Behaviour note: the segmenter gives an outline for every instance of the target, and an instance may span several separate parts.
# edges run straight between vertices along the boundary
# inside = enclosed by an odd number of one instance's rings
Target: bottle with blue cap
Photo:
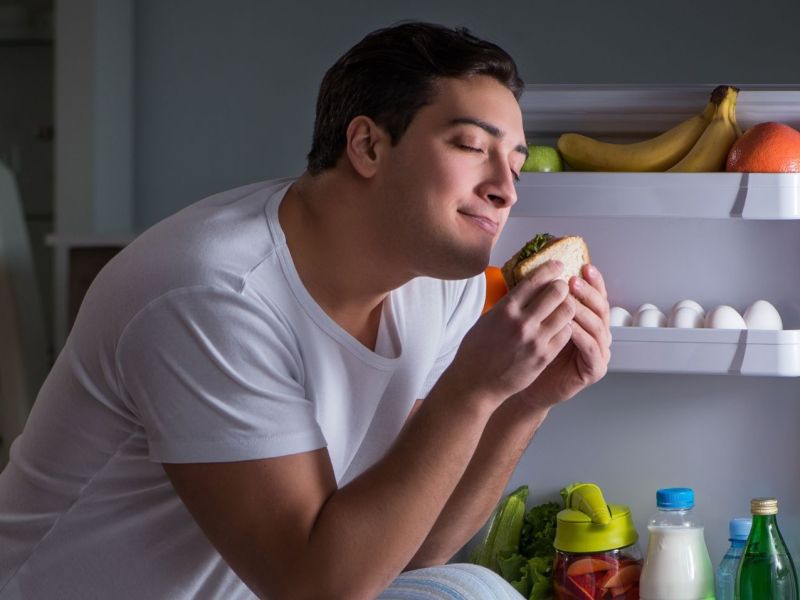
[[[666,488],[657,490],[656,498],[658,511],[648,521],[648,546],[640,579],[640,600],[714,600],[714,571],[704,539],[704,528],[694,513],[695,498],[692,488]]]
[[[752,520],[749,516],[731,519],[729,523],[729,540],[731,544],[717,568],[715,582],[716,600],[734,600],[737,570],[751,528]]]

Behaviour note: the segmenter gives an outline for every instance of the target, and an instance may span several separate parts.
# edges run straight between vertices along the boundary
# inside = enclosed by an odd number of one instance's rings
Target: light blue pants
[[[498,575],[486,568],[471,564],[449,564],[441,566],[425,568],[406,572],[402,574],[379,596],[378,600],[525,600],[522,596]]]

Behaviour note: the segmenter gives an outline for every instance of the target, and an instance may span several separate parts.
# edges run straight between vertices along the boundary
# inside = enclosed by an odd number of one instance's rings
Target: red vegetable
[[[639,577],[641,570],[641,561],[615,551],[610,552],[570,556],[558,555],[554,568],[554,590],[556,600],[639,600]]]

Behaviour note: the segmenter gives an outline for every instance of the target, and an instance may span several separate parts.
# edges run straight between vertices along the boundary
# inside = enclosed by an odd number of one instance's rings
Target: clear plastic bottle
[[[648,522],[649,542],[640,579],[640,600],[714,600],[714,575],[713,568],[704,539],[704,528],[693,513],[694,493],[691,488],[666,488],[657,491],[657,511]]]
[[[731,544],[717,568],[715,582],[716,600],[734,600],[737,571],[740,559],[743,553],[752,522],[751,517],[742,517],[729,520],[729,540]]]

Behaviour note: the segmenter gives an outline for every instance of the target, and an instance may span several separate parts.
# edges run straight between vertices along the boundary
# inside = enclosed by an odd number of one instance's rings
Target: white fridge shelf
[[[761,330],[739,330],[612,327],[612,344],[609,371],[616,372],[706,374],[729,374],[794,377],[800,376],[800,330],[767,331]]]
[[[733,218],[771,220],[800,219],[800,174],[728,173],[646,173],[563,172],[559,173],[522,173],[517,187],[518,201],[512,208],[511,217],[651,217],[690,218]]]

